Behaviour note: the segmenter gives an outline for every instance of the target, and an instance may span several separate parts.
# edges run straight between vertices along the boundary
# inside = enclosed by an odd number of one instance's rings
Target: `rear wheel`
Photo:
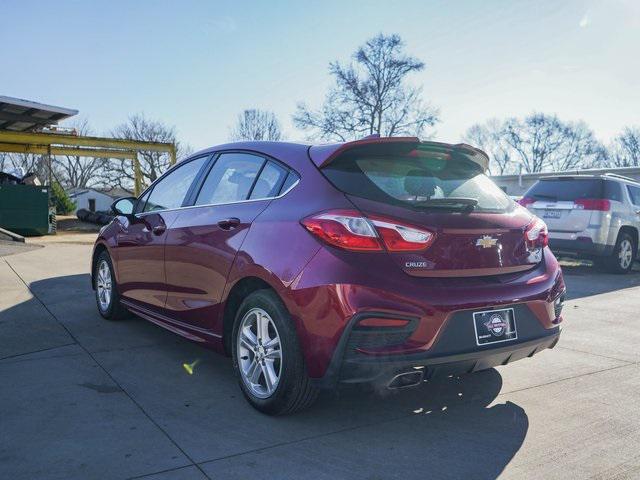
[[[285,307],[275,293],[269,290],[259,290],[249,295],[241,304],[236,315],[233,332],[233,364],[243,393],[251,405],[259,411],[272,415],[290,414],[308,407],[314,402],[317,396],[317,390],[311,383],[306,371],[296,332]]]
[[[94,275],[96,301],[99,313],[106,319],[111,320],[121,320],[129,315],[128,311],[121,305],[112,263],[109,254],[104,250],[99,256],[96,263]]]
[[[606,269],[614,273],[627,273],[631,271],[636,257],[637,246],[635,241],[631,235],[623,232],[619,234],[614,250],[611,256],[604,261]]]

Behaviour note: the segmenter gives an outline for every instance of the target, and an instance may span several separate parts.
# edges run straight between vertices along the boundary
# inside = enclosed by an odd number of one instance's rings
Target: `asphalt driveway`
[[[585,266],[565,269],[569,293],[564,334],[557,348],[505,367],[466,376],[427,383],[421,388],[392,393],[350,388],[323,395],[313,408],[295,416],[272,418],[257,413],[244,401],[232,375],[230,361],[138,318],[112,324],[101,319],[96,311],[88,276],[89,244],[47,242],[44,247],[0,257],[0,479],[56,478],[235,479],[322,479],[559,478],[640,478],[640,271],[627,276],[605,275]],[[190,375],[184,364],[194,366]]]

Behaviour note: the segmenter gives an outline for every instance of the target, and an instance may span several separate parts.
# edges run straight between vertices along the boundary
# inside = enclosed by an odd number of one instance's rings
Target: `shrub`
[[[65,215],[71,213],[75,208],[75,202],[72,201],[62,187],[58,182],[54,182],[52,186],[52,201],[54,202],[56,209],[56,213]]]

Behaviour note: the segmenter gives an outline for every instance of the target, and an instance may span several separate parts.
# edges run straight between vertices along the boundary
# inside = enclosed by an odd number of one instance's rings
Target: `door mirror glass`
[[[125,197],[117,200],[111,205],[111,209],[115,214],[119,215],[123,215],[127,216],[132,214],[134,209],[135,204],[138,198],[135,197]]]

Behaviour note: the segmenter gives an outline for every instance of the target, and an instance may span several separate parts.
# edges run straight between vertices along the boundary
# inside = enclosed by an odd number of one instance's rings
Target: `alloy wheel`
[[[101,311],[106,312],[109,308],[112,296],[112,285],[111,272],[107,261],[102,260],[98,267],[96,282],[96,294]]]
[[[253,308],[244,315],[240,325],[237,341],[238,363],[243,382],[253,395],[262,399],[270,397],[275,391],[281,378],[282,368],[282,353],[280,337],[274,322],[268,313],[260,308]]]
[[[620,245],[619,256],[618,254],[620,267],[625,270],[629,268],[633,258],[633,247],[631,242],[627,239],[623,239]]]

